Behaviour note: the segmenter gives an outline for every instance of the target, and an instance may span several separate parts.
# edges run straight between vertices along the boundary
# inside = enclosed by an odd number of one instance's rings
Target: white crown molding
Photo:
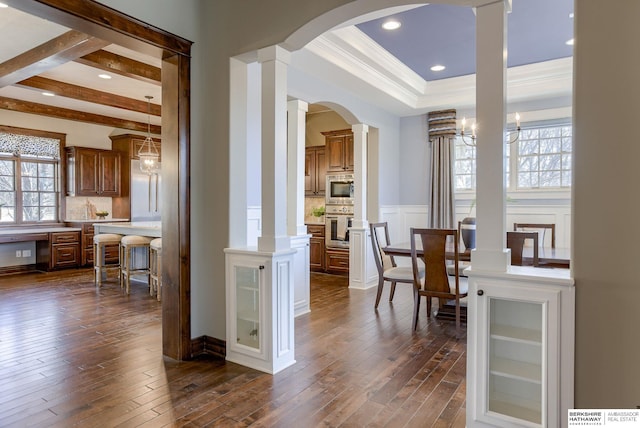
[[[414,114],[420,114],[430,110],[442,108],[467,108],[475,106],[475,74],[427,82],[357,28],[352,26],[338,29],[322,35],[307,45],[304,49],[352,75],[403,104]],[[507,69],[507,92],[508,102],[524,102],[553,97],[570,96],[572,92],[572,75],[573,61],[570,57]]]

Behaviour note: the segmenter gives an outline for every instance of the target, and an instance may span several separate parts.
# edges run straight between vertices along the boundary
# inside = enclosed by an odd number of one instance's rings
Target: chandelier
[[[147,135],[138,152],[138,156],[140,160],[140,170],[150,176],[159,173],[160,166],[159,159],[159,153],[153,140],[150,133],[150,101],[153,97],[148,95],[144,97],[147,99],[148,109],[148,130]]]
[[[471,135],[465,134],[466,118],[463,118],[461,122],[461,130],[456,136],[460,137],[465,145],[476,147],[476,136],[477,126],[475,122],[471,126]],[[515,131],[510,133],[509,139],[507,140],[507,144],[512,144],[519,141],[520,131],[521,130],[520,123],[520,116],[518,112],[515,113],[516,126]]]

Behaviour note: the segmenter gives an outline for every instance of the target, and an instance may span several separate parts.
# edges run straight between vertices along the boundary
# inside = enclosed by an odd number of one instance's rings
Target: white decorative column
[[[291,247],[286,225],[287,208],[287,66],[291,54],[277,45],[258,50],[258,60],[261,64],[261,96],[262,210],[262,236],[258,238],[258,250],[242,248],[225,248],[226,267],[227,347],[227,360],[270,373],[274,374],[295,363],[294,318],[293,304],[294,298],[294,251]]]
[[[354,142],[354,215],[352,226],[349,230],[349,288],[365,289],[376,285],[377,278],[370,278],[368,266],[372,266],[371,248],[368,222],[366,218],[367,194],[367,147],[368,125],[362,124],[357,124],[352,126]]]
[[[506,54],[507,50],[506,37],[506,16],[511,0],[505,0],[478,7],[476,11],[476,55],[477,59],[476,84],[477,148],[476,171],[477,180],[476,193],[476,216],[477,220],[476,235],[476,249],[471,253],[473,269],[502,272],[506,271],[510,263],[510,252],[505,247],[506,216],[505,209],[506,194],[504,176],[504,158],[505,144],[504,140],[506,91]]]
[[[258,251],[274,252],[290,249],[290,240],[286,231],[287,205],[287,69],[290,60],[290,53],[277,46],[271,46],[258,51],[258,60],[261,64],[262,84],[261,90],[262,152],[262,235],[258,240]]]
[[[310,236],[304,223],[304,188],[306,113],[308,109],[308,103],[300,100],[292,100],[287,103],[288,115],[288,144],[287,207],[288,212],[287,221],[287,230],[291,240],[291,248],[296,251],[293,264],[294,272],[294,317],[310,312],[310,249],[309,244]]]

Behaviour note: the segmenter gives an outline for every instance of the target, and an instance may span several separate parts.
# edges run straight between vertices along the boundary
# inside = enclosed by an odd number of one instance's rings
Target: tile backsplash
[[[108,197],[66,197],[66,220],[78,220],[95,219],[97,218],[95,214],[96,211],[106,211],[110,214],[105,218],[109,219],[112,218],[112,198]]]
[[[324,223],[324,216],[320,217],[316,217],[312,215],[312,209],[326,206],[325,205],[325,197],[305,197],[305,223]]]

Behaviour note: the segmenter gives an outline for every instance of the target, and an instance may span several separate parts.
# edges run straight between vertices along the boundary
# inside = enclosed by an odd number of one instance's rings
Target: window
[[[572,126],[566,125],[523,128],[518,142],[507,146],[506,157],[505,179],[509,190],[527,190],[568,189],[571,184]],[[476,147],[467,146],[460,138],[456,138],[455,145],[455,182],[457,191],[473,191],[476,187]]]
[[[61,196],[60,195],[60,155],[64,140],[53,134],[57,138],[49,138],[46,133],[35,131],[31,133],[22,133],[16,128],[10,128],[12,132],[6,132],[7,127],[0,127],[0,225],[16,225],[57,222],[59,218]]]

